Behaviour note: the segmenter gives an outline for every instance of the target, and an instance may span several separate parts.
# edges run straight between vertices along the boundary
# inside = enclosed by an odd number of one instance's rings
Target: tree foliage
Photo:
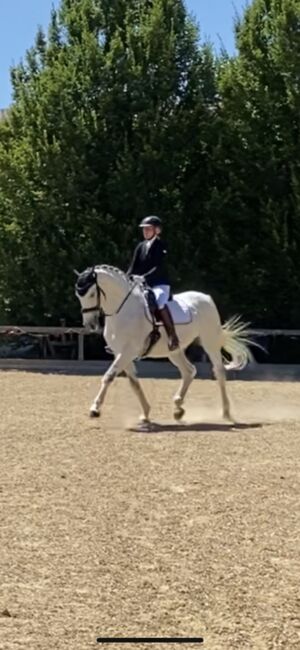
[[[105,262],[126,268],[138,235],[137,223],[145,214],[158,213],[163,219],[170,250],[171,271],[175,289],[193,288],[212,292],[225,316],[237,310],[259,324],[296,325],[299,315],[296,293],[299,282],[299,112],[300,0],[254,0],[236,22],[237,55],[230,57],[224,52],[217,58],[209,44],[201,42],[196,24],[187,12],[183,0],[61,0],[60,9],[52,11],[47,35],[39,28],[34,45],[12,71],[13,101],[7,119],[0,121],[0,304],[2,321],[29,323],[58,322],[59,318],[78,321],[78,308],[73,293],[72,269]]]
[[[231,293],[231,299],[252,317],[253,312],[258,321],[271,325],[296,325],[300,315],[296,297],[299,284],[299,209],[300,152],[299,129],[300,88],[299,82],[300,32],[300,4],[298,0],[254,0],[236,26],[238,55],[220,65],[219,86],[222,99],[223,151],[221,158],[225,172],[221,189],[228,188],[226,204],[222,209],[222,219],[227,238],[228,279],[227,288]]]

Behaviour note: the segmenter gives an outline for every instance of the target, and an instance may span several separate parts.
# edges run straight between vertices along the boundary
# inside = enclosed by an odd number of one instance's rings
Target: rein
[[[117,312],[115,312],[111,314],[104,314],[104,315],[109,317],[110,316],[118,314],[121,310],[124,305],[131,294],[136,285],[134,284],[133,284],[130,290],[125,297],[116,311]]]
[[[81,311],[82,314],[89,313],[97,311],[102,311],[105,317],[109,317],[118,314],[121,310],[124,305],[131,294],[136,285],[134,283],[116,311],[109,314],[104,312],[101,306],[101,293],[106,300],[106,294],[102,288],[98,285],[97,278],[95,278],[97,294],[97,303],[94,307],[86,308],[82,308]]]
[[[131,287],[129,291],[115,312],[109,314],[105,313],[101,306],[101,293],[106,300],[106,294],[102,288],[98,284],[97,277],[95,271],[93,271],[93,279],[96,285],[97,297],[97,303],[94,307],[84,308],[81,309],[81,313],[84,314],[93,312],[98,311],[103,313],[105,317],[110,317],[119,313],[126,302],[132,293],[137,283],[133,282]],[[154,266],[151,270],[144,274],[144,278],[151,274],[151,273],[157,269]],[[92,282],[88,288],[88,289],[92,286]]]
[[[88,308],[82,308],[81,311],[82,314],[89,313],[96,311],[100,311],[101,309],[101,292],[106,298],[106,295],[104,291],[100,288],[96,280],[97,299],[97,303],[96,306]]]

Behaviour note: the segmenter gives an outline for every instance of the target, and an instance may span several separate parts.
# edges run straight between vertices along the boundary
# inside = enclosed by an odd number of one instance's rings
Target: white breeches
[[[170,292],[170,286],[168,285],[158,285],[154,287],[152,287],[152,289],[155,295],[158,307],[158,309],[163,309],[168,301],[169,300]]]

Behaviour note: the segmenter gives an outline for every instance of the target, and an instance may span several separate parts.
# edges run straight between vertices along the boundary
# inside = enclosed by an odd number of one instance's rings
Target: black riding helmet
[[[142,228],[148,226],[159,227],[161,228],[162,227],[162,223],[160,218],[156,216],[152,216],[152,215],[144,218],[138,226]]]

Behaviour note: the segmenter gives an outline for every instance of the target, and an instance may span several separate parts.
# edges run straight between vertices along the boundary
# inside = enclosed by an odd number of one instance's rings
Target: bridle
[[[103,310],[101,306],[101,292],[106,299],[106,295],[102,288],[98,286],[97,279],[95,276],[96,289],[97,293],[97,303],[94,307],[86,308],[81,308],[81,313],[84,314],[93,312],[98,311],[99,313]],[[92,286],[94,285],[90,285],[87,290]]]
[[[109,317],[118,314],[121,310],[124,305],[131,294],[135,286],[134,282],[130,289],[116,311],[109,314],[105,313],[101,305],[101,294],[106,300],[106,294],[103,290],[98,283],[96,273],[94,272],[92,277],[93,283],[89,283],[81,289],[76,284],[76,290],[80,296],[85,294],[87,290],[91,288],[95,282],[96,286],[97,296],[97,302],[95,306],[87,308],[81,308],[81,313],[84,314],[98,311],[100,315],[101,311],[105,317]]]

